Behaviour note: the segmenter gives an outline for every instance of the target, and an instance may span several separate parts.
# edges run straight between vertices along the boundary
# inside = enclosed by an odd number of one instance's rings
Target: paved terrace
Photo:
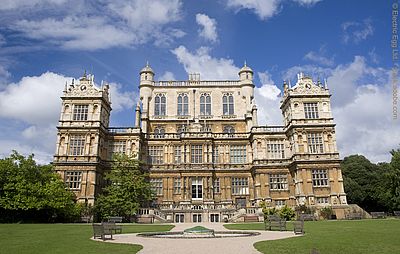
[[[156,254],[160,253],[165,254],[211,254],[216,253],[220,254],[229,253],[229,254],[236,253],[245,254],[260,253],[253,246],[254,242],[287,238],[297,236],[291,231],[280,232],[278,231],[262,231],[250,230],[261,233],[257,236],[225,238],[209,238],[203,239],[199,238],[195,239],[175,239],[153,238],[138,237],[137,234],[120,234],[114,235],[114,240],[110,240],[106,242],[121,243],[138,244],[144,247],[139,253],[142,254]],[[229,231],[225,228],[224,228],[222,223],[184,223],[180,224],[172,224],[176,226],[170,231],[182,231],[189,228],[200,225],[216,231]],[[97,239],[95,240],[102,241],[101,239]]]

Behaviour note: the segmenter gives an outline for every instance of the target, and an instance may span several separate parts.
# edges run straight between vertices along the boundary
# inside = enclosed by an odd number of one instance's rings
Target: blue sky
[[[152,1],[136,0],[123,1],[119,0],[84,1],[72,0],[3,0],[0,9],[0,156],[7,156],[12,148],[25,153],[34,153],[40,162],[49,162],[55,149],[56,126],[59,116],[61,93],[65,82],[82,75],[85,69],[94,74],[97,84],[104,80],[111,84],[113,108],[111,126],[133,126],[134,116],[133,109],[138,97],[138,73],[148,60],[156,74],[156,79],[173,79],[186,80],[188,72],[200,72],[202,79],[236,79],[238,70],[245,61],[255,71],[256,97],[259,108],[259,119],[262,124],[282,124],[279,108],[279,93],[284,79],[295,83],[296,74],[302,71],[316,79],[327,79],[332,93],[332,107],[337,126],[337,141],[342,157],[356,153],[363,154],[375,162],[389,160],[389,150],[400,147],[400,121],[392,119],[390,71],[393,65],[390,45],[392,5],[390,1],[277,0],[229,0],[207,1],[156,0]]]

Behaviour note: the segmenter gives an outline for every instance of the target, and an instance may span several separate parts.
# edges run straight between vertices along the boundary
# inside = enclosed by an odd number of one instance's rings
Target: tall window
[[[312,170],[312,177],[313,187],[324,187],[328,186],[328,172],[327,170],[319,169],[315,169],[317,170]]]
[[[175,146],[174,149],[174,163],[179,164],[182,162],[182,159],[181,146]]]
[[[230,163],[246,163],[246,145],[231,145],[230,148]]]
[[[305,117],[307,119],[315,119],[319,118],[318,111],[318,104],[316,103],[304,103],[304,107]]]
[[[268,154],[268,158],[273,159],[282,159],[285,157],[284,152],[284,144],[279,142],[282,142],[280,141],[269,141],[269,143],[267,145]]]
[[[234,100],[233,95],[229,93],[230,94],[224,94],[223,97],[223,115],[233,115],[234,113]]]
[[[177,100],[178,107],[177,110],[177,114],[181,116],[185,116],[188,115],[188,95],[186,94],[179,94]]]
[[[174,178],[174,183],[173,187],[174,191],[174,194],[180,194],[181,192],[181,178]]]
[[[233,177],[232,180],[232,194],[235,195],[245,195],[249,194],[248,178],[241,178]]]
[[[191,148],[191,162],[194,163],[202,163],[202,154],[203,152],[202,145],[192,145]]]
[[[112,154],[117,153],[125,153],[126,151],[126,141],[124,140],[122,141],[115,141],[111,143],[110,152],[110,156],[111,158]]]
[[[165,94],[157,94],[155,97],[155,115],[158,116],[165,116],[166,114],[166,98]]]
[[[192,178],[192,184],[191,182],[192,192],[192,199],[202,199],[202,186],[203,186],[202,182],[202,178],[200,177],[196,177]]]
[[[270,190],[288,190],[288,184],[287,175],[285,174],[271,174],[270,177]]]
[[[148,162],[151,164],[162,164],[163,162],[164,151],[163,146],[149,146],[148,149]]]
[[[82,171],[66,171],[65,174],[65,182],[67,186],[70,190],[80,190],[81,188],[81,183]]]
[[[85,137],[86,136],[80,135],[72,135],[70,139],[69,150],[69,154],[73,156],[77,156],[84,155]]]
[[[157,138],[164,138],[165,131],[164,127],[160,126],[157,126],[154,130],[154,137]]]
[[[162,195],[163,193],[163,183],[162,178],[154,178],[150,179],[150,182],[153,193],[155,193],[157,195]]]
[[[214,179],[213,192],[216,193],[220,193],[220,178],[216,178]]]
[[[208,94],[202,94],[200,97],[200,114],[203,115],[211,115],[211,96]]]
[[[307,139],[308,143],[309,153],[315,154],[316,153],[323,153],[323,147],[322,134],[320,133],[308,133],[307,135]]]
[[[73,120],[76,121],[86,121],[88,118],[88,109],[89,105],[85,104],[76,104],[78,105],[74,105],[73,110]]]
[[[219,149],[217,145],[216,144],[213,148],[213,163],[219,163]]]

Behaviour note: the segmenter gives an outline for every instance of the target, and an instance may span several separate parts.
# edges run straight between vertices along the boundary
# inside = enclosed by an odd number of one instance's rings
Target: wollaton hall
[[[111,104],[108,84],[99,88],[95,86],[93,76],[85,74],[79,80],[66,86],[62,98],[62,110],[58,126],[57,147],[53,163],[69,189],[75,193],[80,202],[93,204],[105,183],[103,178],[108,169],[113,153],[135,154],[146,163],[142,166],[150,172],[150,180],[157,199],[153,208],[143,207],[139,212],[139,220],[146,221],[200,222],[239,221],[258,214],[260,201],[265,201],[268,207],[296,206],[304,204],[317,210],[330,204],[339,219],[343,217],[347,204],[336,141],[335,125],[330,104],[330,95],[327,85],[302,74],[298,75],[297,83],[292,87],[284,82],[280,108],[283,115],[283,126],[258,126],[257,109],[254,98],[253,71],[246,65],[238,72],[238,80],[201,80],[198,74],[189,75],[189,79],[182,81],[156,81],[153,69],[147,64],[140,72],[140,100],[135,109],[135,125],[131,127],[109,127]]]

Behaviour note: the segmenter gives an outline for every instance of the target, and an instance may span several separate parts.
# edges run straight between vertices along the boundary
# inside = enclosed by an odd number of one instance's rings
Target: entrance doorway
[[[175,214],[175,222],[178,223],[184,223],[184,214]]]
[[[210,217],[210,222],[219,222],[220,221],[219,218],[219,214],[211,214]]]
[[[192,217],[193,215],[192,219],[193,218],[192,222],[197,223],[203,222],[202,221],[202,214],[193,214]]]

